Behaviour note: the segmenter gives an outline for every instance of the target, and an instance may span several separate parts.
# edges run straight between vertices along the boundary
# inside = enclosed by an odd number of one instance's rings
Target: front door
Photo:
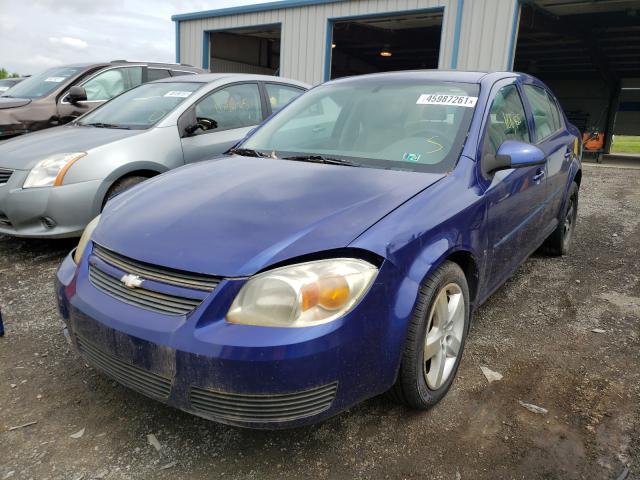
[[[68,101],[66,94],[62,95],[57,105],[59,121],[59,124],[64,124],[93,109],[120,94],[142,83],[143,66],[128,66],[124,67],[107,68],[91,76],[85,81],[77,84],[85,89],[88,100],[74,103]]]
[[[263,117],[262,101],[257,83],[243,83],[227,86],[215,91],[198,101],[192,108],[196,111],[191,110],[182,115],[195,117],[196,129],[190,134],[181,133],[182,137],[182,145],[185,163],[191,163],[215,157],[225,152],[240,140],[256,125],[262,121]]]
[[[501,283],[539,244],[543,217],[543,210],[546,193],[546,167],[544,165],[503,170],[492,173],[483,173],[489,186],[485,192],[488,224],[488,257],[490,289]],[[529,124],[518,89],[515,84],[509,84],[499,89],[495,95],[487,118],[483,142],[483,152],[481,161],[486,160],[491,155],[496,155],[501,144],[508,139],[531,143]]]

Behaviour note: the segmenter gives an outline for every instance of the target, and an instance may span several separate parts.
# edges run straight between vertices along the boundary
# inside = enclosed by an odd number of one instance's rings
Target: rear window
[[[59,87],[68,83],[70,79],[82,71],[83,68],[63,67],[49,69],[42,73],[28,78],[11,88],[11,92],[6,95],[17,98],[37,98],[45,96],[57,89]]]

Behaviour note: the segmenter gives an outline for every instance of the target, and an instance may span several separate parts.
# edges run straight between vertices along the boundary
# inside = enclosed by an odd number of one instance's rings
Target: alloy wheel
[[[423,364],[424,377],[428,387],[433,390],[440,388],[448,379],[455,367],[460,352],[464,332],[465,318],[465,300],[460,286],[456,283],[449,283],[438,292],[432,305],[429,315],[424,347]]]

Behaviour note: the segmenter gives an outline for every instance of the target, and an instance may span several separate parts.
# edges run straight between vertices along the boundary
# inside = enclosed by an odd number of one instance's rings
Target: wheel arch
[[[114,184],[126,177],[135,176],[143,176],[147,178],[151,178],[169,170],[166,166],[152,162],[138,162],[134,164],[128,164],[116,169],[103,181],[95,198],[94,209],[98,215],[108,192]]]

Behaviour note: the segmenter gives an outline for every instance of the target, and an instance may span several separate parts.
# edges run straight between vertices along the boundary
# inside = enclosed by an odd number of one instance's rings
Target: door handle
[[[565,159],[569,159],[572,155],[572,152],[573,151],[569,150],[565,152],[564,157]]]
[[[312,128],[312,133],[318,133],[324,130],[325,128],[326,127],[319,126]]]
[[[538,181],[542,179],[545,175],[545,171],[541,169],[539,169],[533,177],[533,181],[537,182]]]

